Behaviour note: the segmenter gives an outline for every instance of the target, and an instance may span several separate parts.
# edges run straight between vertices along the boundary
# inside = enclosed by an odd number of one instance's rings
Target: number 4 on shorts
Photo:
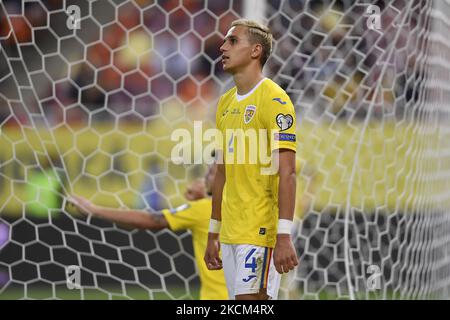
[[[254,248],[250,250],[245,259],[245,268],[250,268],[252,269],[252,273],[256,272],[257,265],[255,256],[252,259],[250,264],[249,261],[251,257],[256,250],[256,248]]]

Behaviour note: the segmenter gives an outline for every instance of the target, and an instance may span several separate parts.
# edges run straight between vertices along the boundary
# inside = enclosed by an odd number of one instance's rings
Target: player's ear
[[[262,45],[257,43],[258,44],[253,45],[251,57],[255,59],[260,57],[262,53]]]

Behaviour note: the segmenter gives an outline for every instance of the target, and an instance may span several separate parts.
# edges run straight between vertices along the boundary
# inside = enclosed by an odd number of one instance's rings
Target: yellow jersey
[[[208,270],[204,261],[204,254],[206,249],[209,225],[212,207],[212,202],[210,198],[206,198],[200,200],[189,202],[172,210],[164,209],[162,213],[167,221],[171,230],[176,231],[190,229],[192,234],[194,254],[199,273],[201,285],[200,292],[200,300],[228,300],[228,295],[223,270]]]
[[[222,137],[221,142],[217,147],[223,151],[226,179],[223,192],[221,212],[222,212],[222,223],[220,235],[220,242],[230,244],[250,244],[274,248],[276,240],[278,215],[278,186],[279,176],[277,171],[271,174],[263,174],[263,168],[267,169],[271,165],[260,156],[265,154],[270,156],[271,151],[278,149],[288,149],[296,151],[296,120],[294,107],[287,93],[270,79],[264,78],[250,92],[243,96],[238,96],[236,86],[227,92],[219,99],[216,115],[216,126]]]

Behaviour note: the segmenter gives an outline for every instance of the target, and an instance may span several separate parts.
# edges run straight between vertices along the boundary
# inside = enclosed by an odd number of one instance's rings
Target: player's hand
[[[218,270],[222,269],[223,265],[222,266],[222,261],[219,256],[220,247],[220,243],[218,237],[220,236],[217,234],[208,233],[208,240],[204,258],[206,265],[209,270]]]
[[[73,205],[82,213],[87,215],[88,214],[95,214],[95,206],[93,203],[86,199],[82,197],[74,195],[70,195],[72,196],[68,197],[68,201]]]
[[[279,274],[287,273],[295,268],[298,264],[298,259],[289,234],[279,234],[277,236],[277,240],[273,255],[274,257],[274,264],[277,271]]]

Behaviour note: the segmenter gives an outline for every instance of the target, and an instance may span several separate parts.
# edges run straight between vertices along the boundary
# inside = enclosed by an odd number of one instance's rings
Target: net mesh
[[[173,144],[171,132],[182,127],[192,131],[193,121],[200,120],[204,128],[213,127],[216,101],[220,94],[232,86],[232,79],[223,73],[218,49],[232,21],[262,8],[262,19],[274,32],[274,51],[264,71],[288,92],[296,108],[298,123],[298,176],[295,243],[300,260],[299,267],[282,281],[280,296],[289,299],[338,299],[449,298],[449,258],[450,156],[448,111],[450,55],[448,38],[450,5],[449,1],[254,1],[251,6],[241,1],[1,1],[0,11],[0,298],[148,299],[198,298],[198,279],[189,232],[128,230],[101,220],[77,215],[66,208],[66,194],[80,194],[100,205],[158,210],[183,204],[186,184],[204,173],[204,165],[175,165],[170,158]],[[66,267],[73,265],[81,267],[81,289],[67,290]]]

